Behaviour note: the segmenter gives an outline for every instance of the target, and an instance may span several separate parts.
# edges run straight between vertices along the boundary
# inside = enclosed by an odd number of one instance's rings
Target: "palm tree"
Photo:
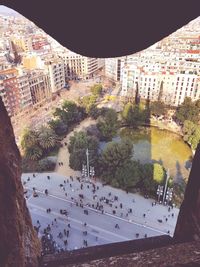
[[[50,128],[43,126],[42,126],[38,132],[38,142],[40,146],[44,149],[45,149],[49,150],[47,149],[53,148],[55,147],[58,141],[58,138],[54,131]]]
[[[28,147],[26,148],[25,155],[26,158],[31,160],[35,161],[41,158],[42,154],[43,154],[42,150],[39,146],[35,145],[37,146]]]
[[[37,145],[38,141],[38,136],[37,132],[31,129],[27,128],[26,130],[25,128],[23,135],[22,134],[21,145],[22,149],[25,150],[28,148],[33,147],[36,145]]]

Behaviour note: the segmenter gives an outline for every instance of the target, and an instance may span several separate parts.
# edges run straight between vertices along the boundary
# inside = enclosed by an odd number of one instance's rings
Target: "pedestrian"
[[[144,212],[143,216],[145,219],[146,214]]]
[[[168,218],[165,219],[167,223],[168,219]]]
[[[57,222],[56,218],[55,217],[54,221]]]
[[[68,225],[69,229],[71,227],[69,223]]]
[[[67,235],[67,232],[65,228],[64,231],[64,235]]]
[[[37,224],[40,224],[39,220],[37,220]]]

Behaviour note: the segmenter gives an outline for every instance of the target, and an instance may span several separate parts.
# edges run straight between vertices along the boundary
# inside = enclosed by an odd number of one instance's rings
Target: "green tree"
[[[195,150],[197,146],[200,141],[200,126],[193,123],[193,122],[186,120],[185,122],[184,120],[183,131],[183,135],[184,133],[183,139],[191,145],[192,149],[194,149]]]
[[[59,119],[56,119],[49,121],[48,124],[51,129],[59,136],[61,136],[67,133],[68,132],[68,128],[66,124],[65,124]]]
[[[41,158],[43,153],[42,149],[39,146],[35,145],[36,146],[27,147],[25,151],[25,157],[31,160],[35,161]]]
[[[145,193],[146,194],[155,194],[155,192],[157,184],[155,180],[153,178],[153,164],[149,163],[143,165],[142,164],[140,165],[141,175],[140,187],[141,191]]]
[[[98,128],[100,132],[102,137],[101,139],[106,141],[110,141],[116,134],[119,127],[118,117],[116,111],[112,109],[109,109],[105,114],[104,116],[100,118],[97,124],[97,128]]]
[[[58,141],[58,138],[54,131],[50,128],[43,126],[39,129],[38,134],[38,142],[41,147],[46,150],[51,149],[49,148],[54,148],[56,145]]]
[[[191,147],[194,151],[196,149],[200,141],[200,126],[196,125],[195,128],[194,133],[189,137],[188,141],[191,145]]]
[[[164,169],[159,163],[154,163],[153,166],[153,178],[156,182],[157,184],[161,184],[163,182],[165,174]]]
[[[79,121],[84,118],[84,113],[83,109],[77,106],[75,102],[71,101],[64,101],[61,108],[56,108],[54,113],[53,114],[55,118],[61,120],[64,124],[68,125],[67,126]]]
[[[116,142],[112,142],[108,143],[106,147],[103,151],[101,155],[101,165],[100,163],[101,169],[101,175],[104,180],[110,183],[114,183],[114,180],[117,181],[117,178],[121,177],[121,174],[118,173],[120,171],[122,174],[124,168],[130,161],[132,157],[133,151],[133,146],[130,140],[128,139],[123,139],[122,141],[118,143]]]
[[[136,127],[146,122],[147,118],[146,117],[148,113],[144,106],[140,103],[139,105],[135,105],[129,102],[124,106],[122,113],[122,117],[125,122],[131,127]]]
[[[101,84],[96,84],[91,87],[91,91],[93,95],[97,95],[98,96],[102,94],[102,92],[103,88]]]
[[[155,102],[151,102],[150,107],[151,114],[152,114],[156,116],[160,116],[164,115],[162,116],[166,115],[167,111],[167,107],[166,106],[163,102],[159,101],[153,101]]]
[[[90,150],[89,151],[89,157],[90,165],[96,167],[97,167],[98,163],[98,149],[99,143],[98,139],[92,136],[88,136],[85,132],[76,132],[75,131],[74,136],[70,137],[70,141],[68,147],[68,148],[70,154],[69,163],[70,167],[74,169],[75,170],[81,170],[82,168],[82,164],[86,164],[86,149]]]
[[[80,104],[80,105],[84,107],[86,111],[86,113],[89,113],[91,109],[95,106],[96,106],[97,95],[96,97],[96,95],[93,95],[89,96],[85,96],[81,99],[79,100]]]
[[[116,181],[114,185],[121,188],[126,190],[129,189],[136,187],[140,179],[141,174],[140,173],[140,169],[137,162],[131,160],[126,162],[125,162],[124,166],[118,169],[117,173],[116,171],[116,176],[114,181]]]
[[[199,121],[199,115],[200,111],[199,106],[199,102],[192,102],[191,98],[190,97],[186,97],[184,100],[184,101],[177,109],[175,114],[176,118],[180,121],[180,123],[184,124],[184,121],[187,120],[191,121],[195,123],[198,123]]]
[[[31,147],[37,145],[38,141],[38,133],[35,131],[31,129],[27,128],[28,129],[25,129],[22,135],[21,140],[21,146],[23,150],[25,150],[29,147]]]
[[[165,82],[161,81],[159,93],[158,97],[158,101],[161,102],[162,101],[163,93],[163,83]]]

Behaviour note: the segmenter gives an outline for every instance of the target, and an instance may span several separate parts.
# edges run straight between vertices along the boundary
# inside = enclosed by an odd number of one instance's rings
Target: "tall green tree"
[[[102,84],[96,84],[91,87],[91,91],[93,95],[97,95],[98,96],[102,94],[102,90],[103,90]]]
[[[125,165],[129,163],[132,157],[133,151],[133,146],[130,140],[129,139],[125,139],[118,143],[116,142],[111,142],[107,144],[106,148],[103,151],[101,155],[101,165],[100,163],[101,169],[101,175],[105,181],[112,183],[115,179],[116,181],[117,174],[119,171],[123,172],[122,169],[124,169]],[[118,176],[119,178],[119,173]]]
[[[160,88],[158,96],[158,101],[161,102],[162,102],[163,94],[163,83],[165,82],[161,81]]]
[[[26,148],[31,147],[37,145],[38,141],[38,135],[37,131],[27,128],[26,128],[23,133],[21,139],[21,146],[23,150],[26,150]]]
[[[190,97],[186,97],[184,100],[184,101],[177,109],[175,114],[176,118],[180,121],[180,123],[184,124],[184,121],[187,120],[191,121],[195,123],[198,123],[200,118],[199,113],[200,113],[199,102],[192,102],[191,98]]]
[[[27,147],[25,151],[25,156],[26,158],[34,161],[39,160],[42,156],[43,152],[41,148],[39,146],[35,145],[36,146]]]
[[[55,118],[60,120],[67,125],[67,126],[79,121],[84,117],[84,113],[83,109],[77,106],[75,102],[71,101],[64,101],[64,102],[61,107],[62,108],[56,108],[54,113],[53,114]]]
[[[151,102],[150,107],[151,114],[156,116],[160,116],[164,115],[162,116],[166,115],[167,111],[167,107],[166,106],[163,102],[159,101],[153,101],[155,102]]]
[[[105,115],[100,118],[97,124],[97,128],[98,128],[100,132],[102,137],[101,139],[106,141],[110,141],[116,134],[119,127],[119,123],[117,114],[115,110],[111,109],[110,109],[105,112]]]
[[[153,179],[154,179],[156,183],[161,184],[164,180],[164,178],[165,174],[164,169],[159,163],[154,163],[153,166]]]
[[[55,133],[56,134],[59,136],[61,136],[67,133],[68,132],[68,128],[66,124],[64,123],[59,119],[54,119],[50,121],[49,120],[48,125]]]
[[[38,142],[39,144],[42,148],[47,150],[55,147],[58,141],[58,138],[54,131],[50,128],[45,126],[42,126],[38,131]]]
[[[74,136],[70,137],[70,141],[68,147],[68,149],[70,154],[69,163],[70,167],[74,169],[75,170],[81,170],[82,168],[82,164],[86,164],[86,149],[90,150],[89,151],[89,161],[91,166],[97,167],[98,163],[98,151],[99,143],[98,139],[93,136],[89,136],[84,132],[80,131],[82,132],[76,132],[75,131]]]

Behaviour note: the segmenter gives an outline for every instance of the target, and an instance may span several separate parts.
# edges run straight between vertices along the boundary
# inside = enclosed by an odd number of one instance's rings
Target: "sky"
[[[14,10],[6,7],[7,6],[0,5],[0,13],[9,13],[7,14],[15,12]]]

